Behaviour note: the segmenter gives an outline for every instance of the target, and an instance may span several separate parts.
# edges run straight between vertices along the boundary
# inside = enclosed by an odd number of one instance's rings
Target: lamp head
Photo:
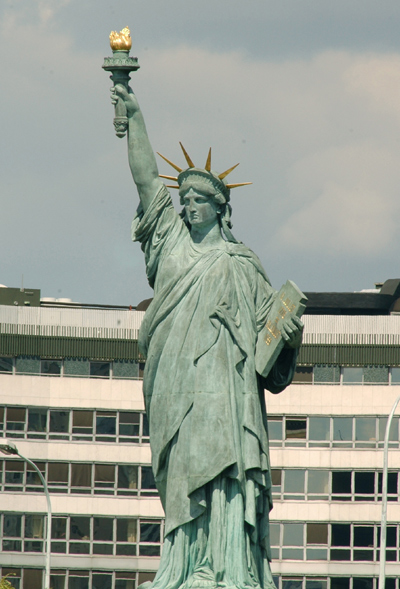
[[[0,452],[7,455],[17,455],[19,454],[16,446],[12,441],[2,438],[4,439],[0,439]]]

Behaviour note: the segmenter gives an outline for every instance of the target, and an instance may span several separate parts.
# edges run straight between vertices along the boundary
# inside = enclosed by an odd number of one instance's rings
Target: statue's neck
[[[196,227],[195,225],[191,227],[191,236],[193,243],[201,245],[207,247],[211,247],[220,243],[224,241],[222,237],[220,227],[218,221],[216,223],[207,227]]]

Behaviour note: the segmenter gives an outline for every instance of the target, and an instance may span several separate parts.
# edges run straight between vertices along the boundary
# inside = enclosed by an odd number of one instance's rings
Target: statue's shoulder
[[[259,273],[264,277],[266,281],[270,284],[269,279],[262,265],[260,260],[256,254],[249,248],[245,244],[241,243],[226,242],[226,249],[230,256],[237,257],[242,262],[250,264]]]

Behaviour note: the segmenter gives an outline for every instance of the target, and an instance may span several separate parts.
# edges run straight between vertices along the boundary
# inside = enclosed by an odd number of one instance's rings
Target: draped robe
[[[264,400],[264,385],[276,394],[289,384],[293,375],[296,352],[284,349],[266,381],[262,382],[255,370],[255,349],[258,333],[264,325],[276,293],[272,288],[258,258],[243,244],[223,241],[216,247],[205,250],[193,243],[187,226],[173,208],[168,191],[162,187],[144,214],[140,206],[132,225],[132,238],[142,243],[149,283],[154,289],[154,297],[146,313],[140,330],[139,347],[146,360],[143,387],[146,410],[149,422],[153,472],[165,513],[165,540],[160,567],[153,584],[154,589],[206,587],[274,588],[269,565],[269,511],[272,507],[269,451]]]

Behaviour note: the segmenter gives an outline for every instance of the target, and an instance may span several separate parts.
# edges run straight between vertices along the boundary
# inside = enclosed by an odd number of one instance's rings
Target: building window
[[[342,367],[341,372],[341,376],[342,384],[346,385],[351,384],[363,384],[363,367]]]
[[[0,407],[0,435],[5,426],[6,437],[37,439],[84,441],[90,442],[149,443],[148,423],[145,413],[132,411],[98,411],[81,409],[63,410],[36,407],[26,409],[22,407]]]
[[[286,500],[331,501],[376,502],[381,501],[382,487],[382,473],[378,471],[363,471],[311,469],[307,470],[299,469],[273,469],[271,473],[272,479],[272,492],[274,500]],[[388,472],[388,501],[398,501],[398,472]]]
[[[312,384],[313,382],[313,367],[311,366],[296,366],[295,374],[294,375],[293,380],[293,384]]]
[[[99,378],[110,378],[111,372],[111,362],[100,362],[90,361],[90,367],[89,371],[90,377]]]
[[[3,374],[13,374],[14,370],[14,359],[9,357],[0,357],[0,373]]]
[[[76,462],[71,463],[63,462],[35,462],[48,485],[50,493],[125,496],[141,496],[154,497],[158,496],[151,466],[143,465],[94,463],[96,464]],[[8,460],[0,459],[0,491],[17,493],[19,492],[44,493],[43,486],[37,473],[32,466],[19,460]]]
[[[306,445],[304,441],[307,436],[307,423],[306,419],[302,418],[293,417],[287,417],[285,424],[286,425],[285,432],[285,439],[291,441],[286,443],[286,445],[292,445],[301,446]]]
[[[40,365],[40,374],[47,376],[60,376],[62,371],[62,360],[56,359],[42,359]]]
[[[390,384],[393,385],[400,385],[400,367],[391,367],[390,370]]]

